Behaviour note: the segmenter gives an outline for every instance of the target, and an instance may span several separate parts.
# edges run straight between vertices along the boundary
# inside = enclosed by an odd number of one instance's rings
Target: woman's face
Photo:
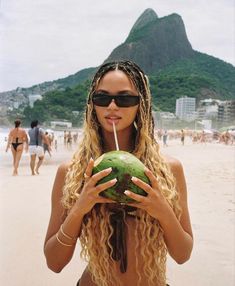
[[[103,129],[109,132],[113,132],[113,121],[117,131],[121,131],[129,128],[131,131],[132,125],[135,119],[138,109],[139,105],[132,106],[128,107],[118,107],[113,99],[110,104],[106,107],[100,106],[95,105],[95,109],[98,120],[100,124]],[[104,75],[97,86],[96,93],[104,95],[114,96],[117,95],[121,95],[138,96],[138,93],[134,85],[125,73],[119,70],[110,71]]]

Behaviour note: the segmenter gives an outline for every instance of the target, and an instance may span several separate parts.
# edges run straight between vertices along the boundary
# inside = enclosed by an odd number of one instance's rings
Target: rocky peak
[[[132,28],[130,32],[130,34],[148,24],[153,21],[154,21],[159,18],[158,17],[154,10],[150,8],[148,8],[142,13],[136,21]]]
[[[147,9],[137,20],[134,25],[125,42],[116,48],[104,62],[119,60],[128,59],[133,61],[140,65],[147,74],[153,73],[179,60],[193,56],[194,52],[189,41],[188,41],[183,21],[181,17],[177,14],[172,14],[166,17],[158,18],[157,14],[151,9]]]

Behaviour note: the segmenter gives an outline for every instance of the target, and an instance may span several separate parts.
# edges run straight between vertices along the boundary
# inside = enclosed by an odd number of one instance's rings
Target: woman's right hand
[[[113,168],[109,168],[101,171],[97,173],[92,176],[92,172],[94,165],[94,160],[91,158],[86,169],[84,176],[85,178],[85,182],[82,190],[74,206],[75,209],[79,210],[80,214],[82,212],[84,215],[90,211],[94,206],[97,203],[115,203],[114,201],[100,196],[100,193],[110,187],[111,187],[116,184],[117,180],[116,178],[105,183],[100,184],[96,185],[98,181],[110,174]]]

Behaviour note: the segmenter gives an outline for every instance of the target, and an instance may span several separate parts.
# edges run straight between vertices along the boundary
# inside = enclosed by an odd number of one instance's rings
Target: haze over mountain
[[[149,75],[154,99],[160,104],[160,108],[164,108],[169,111],[173,111],[176,98],[186,95],[190,96],[194,96],[198,99],[208,97],[224,99],[235,98],[235,67],[217,58],[195,51],[188,40],[182,18],[177,14],[173,14],[159,18],[153,9],[147,9],[142,13],[133,26],[126,40],[112,51],[105,62],[123,59],[129,59],[134,61],[141,66],[144,71]],[[44,94],[47,92],[55,90],[63,91],[67,88],[73,88],[91,78],[98,67],[90,67],[67,77],[49,82],[45,82],[28,88],[17,88],[16,90],[0,93],[0,97],[1,103],[13,100],[17,97],[25,98],[26,102],[29,94]],[[80,106],[75,109],[79,110]]]

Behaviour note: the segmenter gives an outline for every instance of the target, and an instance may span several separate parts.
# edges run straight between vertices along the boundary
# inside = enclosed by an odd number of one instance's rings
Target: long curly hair
[[[63,190],[62,204],[66,210],[70,210],[78,198],[83,186],[84,182],[83,176],[90,158],[97,159],[104,151],[101,129],[98,123],[94,107],[91,99],[98,86],[99,82],[107,72],[115,70],[121,70],[130,78],[137,90],[140,98],[139,109],[136,116],[134,124],[136,128],[135,137],[135,144],[133,154],[143,162],[154,174],[158,180],[161,191],[179,219],[181,212],[179,205],[179,199],[174,177],[168,165],[160,154],[159,149],[159,145],[154,137],[154,124],[151,106],[151,97],[148,79],[140,67],[130,61],[117,61],[103,64],[98,70],[93,79],[88,96],[84,122],[83,137],[80,142],[80,146],[74,155],[67,173],[65,184]],[[82,225],[80,240],[82,249],[81,252],[81,257],[88,261],[88,268],[95,283],[100,286],[121,285],[114,268],[110,262],[114,262],[111,256],[112,250],[112,246],[109,241],[114,231],[110,222],[110,212],[104,203],[93,209],[86,215]],[[144,211],[137,208],[137,215],[135,231],[136,269],[138,269],[138,256],[141,255],[144,262],[143,271],[145,275],[148,279],[149,285],[166,285],[166,261],[167,249],[164,242],[163,233],[160,224]],[[137,270],[139,284],[141,281],[141,274]]]

